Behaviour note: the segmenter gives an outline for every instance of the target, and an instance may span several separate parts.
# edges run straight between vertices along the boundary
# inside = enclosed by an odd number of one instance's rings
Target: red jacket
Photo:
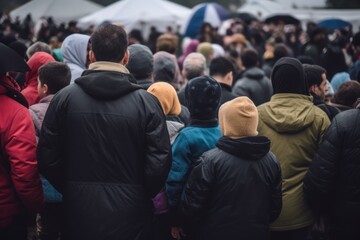
[[[34,127],[28,109],[13,99],[5,95],[8,91],[5,87],[0,84],[0,161],[0,228],[8,226],[14,222],[14,218],[27,212],[34,213],[38,212],[41,208],[44,201],[42,188],[37,167],[36,154],[36,143]],[[11,86],[11,81],[2,75],[0,81],[4,81]]]
[[[40,99],[38,95],[38,71],[40,67],[47,63],[55,60],[50,54],[43,52],[37,52],[28,60],[28,64],[31,70],[30,71],[26,73],[26,80],[24,84],[23,90],[21,92],[27,100],[30,106],[39,102]]]

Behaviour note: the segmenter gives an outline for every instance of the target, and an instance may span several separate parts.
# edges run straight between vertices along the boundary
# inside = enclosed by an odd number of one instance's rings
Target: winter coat
[[[304,179],[304,188],[305,198],[310,206],[316,211],[320,211],[329,217],[331,228],[337,239],[360,239],[360,229],[359,227],[360,219],[360,130],[359,121],[360,123],[360,109],[353,109],[340,113],[336,116],[324,137],[324,141],[321,145]]]
[[[40,99],[38,95],[38,71],[40,67],[49,62],[54,61],[55,61],[53,57],[49,54],[44,52],[37,52],[30,58],[28,62],[27,62],[30,68],[30,71],[26,73],[25,77],[26,79],[23,88],[21,92],[24,96],[28,102],[29,106],[38,103]]]
[[[0,84],[0,104],[1,108],[0,121],[0,229],[15,223],[16,218],[27,213],[36,213],[41,210],[43,203],[43,192],[41,187],[40,176],[37,169],[36,152],[36,143],[34,126],[32,122],[28,109],[13,99],[7,96],[8,90]],[[11,86],[11,83],[5,76],[1,76],[0,81],[4,81]]]
[[[153,213],[153,205],[151,199],[163,188],[171,163],[170,143],[163,112],[159,102],[155,97],[141,88],[123,65],[107,62],[96,62],[91,64],[89,69],[71,85],[63,89],[53,98],[45,117],[39,142],[38,153],[39,164],[41,172],[64,196],[64,235],[66,239],[151,239],[151,225]]]
[[[197,233],[196,239],[216,240],[221,239],[247,239],[260,240],[269,239],[269,228],[270,222],[274,221],[280,213],[282,204],[281,177],[280,165],[277,159],[270,151],[270,139],[258,135],[257,137],[247,137],[236,140],[223,136],[217,143],[217,148],[204,153],[191,173],[187,182],[182,199],[181,209],[188,222],[195,226]],[[195,218],[198,222],[194,223]]]
[[[285,231],[298,229],[306,227],[312,224],[313,220],[312,213],[304,201],[303,192],[303,179],[310,165],[312,159],[317,149],[330,122],[326,114],[312,103],[312,97],[299,94],[281,93],[273,96],[269,102],[258,107],[259,117],[258,131],[260,135],[267,136],[271,141],[271,150],[280,162],[283,179],[283,207],[279,218],[271,225],[271,229],[277,231]]]
[[[90,36],[82,34],[76,34],[72,34],[65,38],[62,44],[61,49],[62,56],[63,58],[63,62],[67,64],[70,69],[71,73],[71,83],[74,83],[74,80],[81,76],[85,69],[86,69],[86,65],[88,48],[87,48]]]
[[[220,106],[224,103],[229,101],[237,97],[238,96],[236,96],[232,93],[232,89],[231,86],[228,85],[223,83],[219,83],[221,86],[221,95]]]
[[[48,107],[54,95],[52,94],[43,98],[39,101],[40,102],[29,107],[29,111],[33,122],[35,127],[35,132],[37,140],[40,135],[41,128],[44,117]],[[44,194],[45,202],[61,202],[62,200],[62,196],[48,181],[48,180],[41,176],[42,187],[43,189]]]
[[[214,148],[217,141],[221,136],[221,132],[216,119],[208,122],[196,120],[192,122],[189,127],[182,129],[172,145],[172,153],[173,159],[171,168],[167,178],[165,190],[168,198],[168,204],[171,211],[177,208],[180,201],[181,194],[188,176],[196,161],[204,152]]]
[[[269,101],[273,93],[272,85],[270,80],[266,77],[264,71],[257,67],[253,67],[248,69],[243,73],[243,77],[236,82],[233,88],[232,92],[237,96],[246,96],[250,98],[254,103],[257,106],[264,103]]]

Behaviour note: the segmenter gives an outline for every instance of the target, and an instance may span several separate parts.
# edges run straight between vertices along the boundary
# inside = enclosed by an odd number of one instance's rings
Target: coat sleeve
[[[336,117],[324,137],[324,141],[320,146],[317,153],[316,153],[308,171],[304,179],[304,195],[305,199],[311,208],[317,211],[323,211],[325,207],[326,200],[330,193],[335,179],[337,164],[340,154],[341,138],[338,133],[338,125]]]
[[[171,148],[169,136],[166,123],[165,117],[159,103],[155,98],[156,97],[151,96],[153,103],[151,107],[152,111],[149,115],[146,127],[146,146],[145,167],[144,174],[145,184],[148,194],[153,197],[164,187],[166,178],[168,174],[170,168],[171,162]]]
[[[63,104],[61,100],[60,95],[56,95],[52,100],[46,112],[41,131],[37,150],[37,154],[39,166],[40,173],[61,193],[63,189],[63,180],[64,172],[63,167],[64,163],[62,157],[62,151],[60,143],[61,132],[63,125],[65,114]]]
[[[5,144],[5,150],[9,158],[10,165],[11,177],[13,183],[17,194],[19,198],[26,208],[31,213],[36,213],[42,208],[44,201],[43,192],[37,165],[36,156],[36,143],[34,127],[29,113],[26,108],[21,108],[14,117],[9,132],[8,138]]]
[[[270,222],[274,222],[279,216],[281,212],[282,208],[282,181],[281,168],[279,163],[277,159],[276,162],[276,171],[274,175],[275,175],[274,187],[272,191],[272,200],[271,207]]]
[[[173,209],[177,207],[180,201],[181,196],[191,165],[191,160],[190,156],[191,156],[190,146],[187,139],[186,135],[181,131],[178,136],[175,140],[172,146],[172,155],[173,159],[170,171],[167,178],[166,182],[165,191],[167,195],[168,199],[168,204],[170,209]]]
[[[199,219],[202,211],[206,202],[209,198],[210,193],[214,180],[214,171],[211,162],[207,160],[202,156],[199,160],[197,165],[192,171],[189,177],[184,190],[182,197],[180,210],[185,219],[190,220]]]

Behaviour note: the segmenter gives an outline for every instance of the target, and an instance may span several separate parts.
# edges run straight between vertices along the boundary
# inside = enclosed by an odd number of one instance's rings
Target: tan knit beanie
[[[165,115],[175,115],[175,116],[179,115],[181,111],[181,107],[176,91],[174,87],[168,83],[164,82],[159,82],[152,84],[147,90],[147,91],[155,96],[159,101],[161,105]]]
[[[219,117],[220,127],[222,131],[223,135],[235,139],[250,136],[257,136],[258,134],[257,130],[258,122],[258,112],[256,107],[252,101],[247,97],[238,97],[234,99],[225,103],[220,107],[219,112]]]

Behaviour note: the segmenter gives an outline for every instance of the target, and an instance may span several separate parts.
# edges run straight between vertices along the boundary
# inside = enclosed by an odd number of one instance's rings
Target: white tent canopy
[[[79,19],[78,23],[78,27],[85,28],[91,25],[97,26],[104,22],[108,21],[114,23],[119,23],[123,25],[127,31],[129,31],[136,28],[143,31],[144,38],[148,36],[147,35],[151,26],[155,26],[160,31],[165,31],[169,25],[175,29],[183,25],[190,13],[190,9],[180,5],[164,0],[123,0],[114,3],[94,13]]]
[[[274,14],[275,13],[287,13],[287,12],[292,9],[288,7],[269,0],[248,0],[247,2],[240,7],[237,11],[237,12],[241,13],[243,12],[250,13],[262,20],[269,16]]]
[[[92,2],[85,0],[33,0],[29,2],[10,12],[10,15],[14,20],[16,17],[20,17],[20,19],[25,19],[26,15],[30,13],[34,22],[38,21],[42,17],[52,17],[55,21],[60,22],[68,22],[72,20],[76,20],[92,12],[100,10],[102,6]]]

